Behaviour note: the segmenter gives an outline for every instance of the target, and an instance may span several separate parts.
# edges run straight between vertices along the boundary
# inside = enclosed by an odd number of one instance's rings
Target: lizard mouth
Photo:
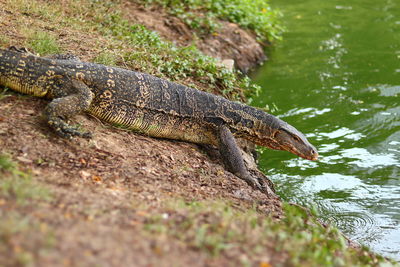
[[[294,147],[290,147],[288,151],[303,158],[308,160],[315,161],[318,159],[319,155],[315,148],[309,148],[309,150],[305,153],[299,151],[295,148]]]
[[[301,151],[294,146],[290,144],[288,144],[282,145],[274,142],[270,142],[268,145],[269,148],[277,150],[282,150],[287,151],[300,157],[308,160],[315,161],[318,159],[319,155],[317,151],[314,147],[308,147],[302,151]]]
[[[314,151],[316,150],[311,150],[307,156],[303,158],[313,161],[319,160],[318,159],[319,155],[318,152]]]

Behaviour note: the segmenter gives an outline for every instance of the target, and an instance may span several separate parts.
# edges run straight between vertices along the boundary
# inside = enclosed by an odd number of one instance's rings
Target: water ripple
[[[367,213],[362,212],[346,211],[348,212],[334,213],[330,217],[326,218],[333,224],[344,231],[345,234],[352,236],[352,239],[359,242],[363,242],[368,241],[372,239],[380,233],[379,225],[376,219]]]

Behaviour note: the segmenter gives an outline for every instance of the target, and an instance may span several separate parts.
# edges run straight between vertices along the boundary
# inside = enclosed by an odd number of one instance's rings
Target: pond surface
[[[282,10],[287,30],[282,41],[269,52],[270,60],[254,74],[253,80],[263,87],[263,91],[253,104],[260,107],[277,105],[278,110],[271,112],[291,124],[304,133],[320,152],[320,160],[316,162],[307,161],[285,152],[268,150],[260,158],[261,167],[274,181],[281,197],[286,200],[317,208],[323,218],[335,224],[348,236],[382,254],[400,261],[400,0],[346,0],[332,0],[328,1],[312,0],[301,1],[289,0],[273,0],[271,5]]]

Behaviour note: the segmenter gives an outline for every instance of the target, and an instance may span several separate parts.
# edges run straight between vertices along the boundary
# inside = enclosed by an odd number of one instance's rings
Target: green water
[[[400,0],[347,0],[332,0],[328,1],[312,0],[303,1],[287,0],[273,0],[270,4],[282,10],[287,30],[282,41],[269,52],[270,60],[254,74],[254,81],[263,87],[263,93],[253,102],[257,106],[276,104],[278,110],[273,113],[302,131],[319,150],[321,159],[317,162],[311,162],[296,157],[286,152],[268,150],[261,156],[261,166],[276,184],[280,195],[286,200],[318,208],[323,218],[335,224],[353,239],[368,246],[373,250],[396,259],[400,259]]]

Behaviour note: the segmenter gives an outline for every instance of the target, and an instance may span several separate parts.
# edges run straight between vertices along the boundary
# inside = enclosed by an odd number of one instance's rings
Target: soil
[[[32,97],[7,92],[7,96],[0,99],[0,151],[11,155],[25,171],[31,172],[35,180],[49,188],[53,196],[53,200],[18,209],[21,214],[40,226],[40,233],[51,227],[55,241],[49,253],[36,248],[47,247],[34,231],[25,236],[13,239],[10,254],[23,250],[33,251],[39,266],[91,266],[95,265],[126,266],[133,262],[140,266],[162,265],[221,266],[233,262],[228,255],[215,258],[209,257],[204,253],[190,248],[178,241],[145,236],[142,230],[144,222],[140,205],[153,208],[156,213],[160,204],[172,198],[181,198],[187,200],[226,200],[239,209],[256,208],[259,212],[279,218],[282,214],[280,200],[273,194],[269,196],[254,190],[234,175],[225,170],[217,153],[208,153],[197,145],[170,140],[156,139],[115,128],[85,114],[74,117],[73,122],[92,132],[94,136],[92,140],[81,139],[65,140],[54,134],[46,124],[41,114],[48,101]],[[261,47],[255,40],[253,35],[242,30],[233,24],[225,22],[219,33],[196,42],[204,52],[221,59],[234,59],[239,69],[246,70],[264,58]],[[142,23],[181,46],[193,42],[194,38],[189,30],[179,19],[170,17],[158,9],[145,9],[129,1],[123,1],[127,18],[134,22]],[[17,14],[11,14],[4,5],[0,13],[10,19],[2,21],[1,35],[6,36],[16,45],[23,45],[23,37],[7,25]],[[71,52],[85,59],[96,51],[80,50],[91,45],[79,45],[78,35],[69,32],[65,43]],[[16,203],[0,198],[0,214],[7,214],[16,209]],[[14,259],[6,259],[4,253],[0,260],[7,265],[15,264]],[[82,42],[90,44],[90,34]]]

